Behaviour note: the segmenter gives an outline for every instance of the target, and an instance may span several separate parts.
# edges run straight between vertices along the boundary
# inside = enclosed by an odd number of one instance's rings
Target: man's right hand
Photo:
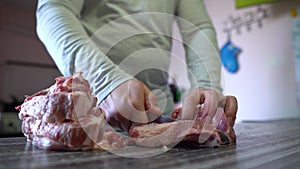
[[[129,131],[130,127],[131,127],[132,123],[147,123],[154,120],[159,117],[162,113],[160,109],[158,108],[157,103],[157,99],[143,83],[137,80],[130,80],[123,83],[115,89],[101,102],[99,107],[104,111],[106,116],[106,120],[111,126],[120,128],[125,131]]]

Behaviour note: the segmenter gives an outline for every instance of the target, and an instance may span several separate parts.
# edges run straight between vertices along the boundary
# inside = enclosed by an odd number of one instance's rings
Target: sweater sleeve
[[[62,74],[65,76],[69,76],[76,72],[83,72],[83,76],[89,81],[94,94],[98,99],[99,102],[103,100],[110,92],[123,82],[133,78],[133,77],[122,70],[116,65],[102,52],[99,49],[90,39],[84,28],[80,22],[80,12],[83,6],[83,0],[39,0],[36,13],[37,23],[37,33],[39,38],[45,46]]]
[[[217,44],[216,35],[215,31],[209,16],[205,8],[203,0],[180,0],[178,5],[177,14],[178,17],[177,20],[179,27],[182,36],[186,54],[186,59],[188,70],[189,75],[189,79],[193,88],[202,88],[213,89],[219,92],[222,92],[222,88],[220,82],[221,64],[218,46]]]

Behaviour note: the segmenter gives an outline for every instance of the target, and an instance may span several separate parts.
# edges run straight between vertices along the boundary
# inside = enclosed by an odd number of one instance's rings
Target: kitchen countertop
[[[237,137],[237,144],[233,145],[216,148],[202,148],[192,149],[181,147],[176,147],[169,150],[164,153],[150,157],[144,158],[131,158],[119,156],[107,151],[48,151],[40,150],[27,143],[24,137],[8,138],[0,138],[0,169],[31,168],[45,168],[49,169],[72,168],[78,169],[99,168],[107,169],[120,168],[124,169],[131,168],[210,168],[216,168],[229,169],[238,168],[242,169],[251,168],[262,168],[266,169],[270,168],[274,169],[279,168],[298,168],[300,164],[300,120],[286,120],[284,121],[260,122],[249,122],[239,123],[235,126]],[[135,153],[139,153],[138,149],[132,149],[128,148],[122,151],[129,154]],[[144,149],[140,152],[151,152],[154,149]]]

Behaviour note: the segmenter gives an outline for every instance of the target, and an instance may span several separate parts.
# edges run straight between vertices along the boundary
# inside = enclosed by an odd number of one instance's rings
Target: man
[[[182,119],[190,119],[194,118],[196,106],[204,103],[204,110],[209,116],[208,120],[212,119],[219,105],[224,106],[225,102],[220,83],[220,72],[221,66],[214,28],[206,11],[202,0],[106,0],[39,0],[37,10],[37,34],[46,47],[62,74],[66,76],[81,71],[86,79],[90,82],[93,91],[99,102],[99,106],[105,111],[107,121],[112,125],[127,131],[133,122],[144,123],[153,120],[162,114],[170,115],[174,107],[171,92],[168,85],[168,76],[167,72],[172,54],[170,53],[172,36],[172,23],[176,20],[179,26],[185,48],[187,65],[192,89],[183,102]]]

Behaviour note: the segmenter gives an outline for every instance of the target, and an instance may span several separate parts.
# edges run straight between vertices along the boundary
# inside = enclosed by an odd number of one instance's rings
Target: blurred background
[[[281,0],[271,3],[266,0],[204,0],[216,30],[223,63],[222,82],[224,89],[224,94],[236,96],[239,101],[238,122],[254,120],[272,120],[296,118],[300,118],[300,39],[300,1],[292,0]],[[46,50],[37,37],[35,31],[35,18],[36,0],[0,0],[0,80],[0,135],[15,135],[20,133],[20,122],[17,117],[14,107],[22,102],[25,95],[29,95],[48,87],[54,83],[56,77],[61,75]],[[176,65],[182,65],[175,58],[170,68],[170,73],[177,81],[181,89],[186,90],[189,86],[185,68],[176,69]],[[173,53],[184,61],[184,52],[181,42],[173,40]],[[175,23],[174,32],[175,36],[181,38]]]

